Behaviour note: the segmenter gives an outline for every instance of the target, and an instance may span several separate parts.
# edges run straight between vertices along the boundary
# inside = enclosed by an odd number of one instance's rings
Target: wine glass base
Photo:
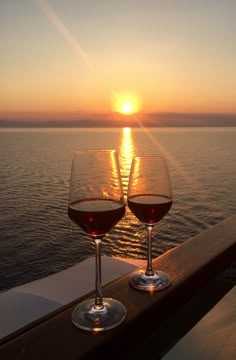
[[[74,309],[72,313],[72,323],[77,327],[83,330],[92,331],[103,331],[111,329],[117,326],[122,323],[126,319],[127,311],[123,304],[118,301],[114,299],[108,298],[103,298],[103,305],[102,309],[95,309],[95,300],[91,299],[83,302],[77,305]]]
[[[161,271],[154,270],[154,275],[150,276],[145,275],[145,270],[137,270],[132,273],[129,278],[129,282],[130,286],[139,290],[148,291],[157,291],[162,290],[166,288],[171,284],[171,280],[168,274],[165,273]]]

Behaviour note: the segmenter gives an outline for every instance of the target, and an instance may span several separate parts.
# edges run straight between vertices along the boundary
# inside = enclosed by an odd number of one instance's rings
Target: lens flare
[[[53,8],[49,3],[47,0],[36,0],[36,2],[45,15],[52,23],[62,35],[65,39],[72,47],[77,53],[90,70],[92,70],[94,66],[93,65],[88,55],[80,45],[75,37],[71,32],[66,26]]]

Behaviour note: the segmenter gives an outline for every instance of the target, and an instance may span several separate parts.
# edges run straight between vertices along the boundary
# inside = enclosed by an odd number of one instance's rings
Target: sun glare
[[[126,103],[121,104],[121,109],[120,109],[122,113],[127,114],[132,114],[133,112],[133,105],[130,103],[124,102]]]
[[[121,92],[123,93],[117,93],[113,94],[113,107],[114,111],[125,115],[130,115],[139,112],[141,107],[139,97],[133,93]]]

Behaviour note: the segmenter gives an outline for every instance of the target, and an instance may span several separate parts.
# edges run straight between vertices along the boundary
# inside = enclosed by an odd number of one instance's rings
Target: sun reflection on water
[[[120,158],[120,163],[122,179],[123,184],[124,194],[126,197],[127,192],[129,175],[132,159],[135,155],[135,147],[132,136],[132,129],[128,127],[126,127],[122,129],[122,136],[119,150]]]

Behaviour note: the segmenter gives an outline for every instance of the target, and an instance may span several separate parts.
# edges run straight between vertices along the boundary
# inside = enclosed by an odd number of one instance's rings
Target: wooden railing
[[[106,285],[103,290],[104,296],[114,298],[122,302],[127,307],[128,314],[125,322],[115,329],[98,333],[91,333],[77,329],[71,322],[71,313],[75,303],[94,295],[89,294],[29,325],[1,340],[0,347],[0,359],[5,360],[51,359],[64,360],[104,358],[117,359],[133,359],[137,351],[145,349],[144,355],[151,350],[152,343],[157,359],[181,336],[234,285],[217,276],[236,259],[236,215],[234,215],[171,250],[154,260],[154,266],[168,273],[172,279],[172,286],[160,292],[147,293],[133,289],[128,284],[128,278],[129,274]]]

